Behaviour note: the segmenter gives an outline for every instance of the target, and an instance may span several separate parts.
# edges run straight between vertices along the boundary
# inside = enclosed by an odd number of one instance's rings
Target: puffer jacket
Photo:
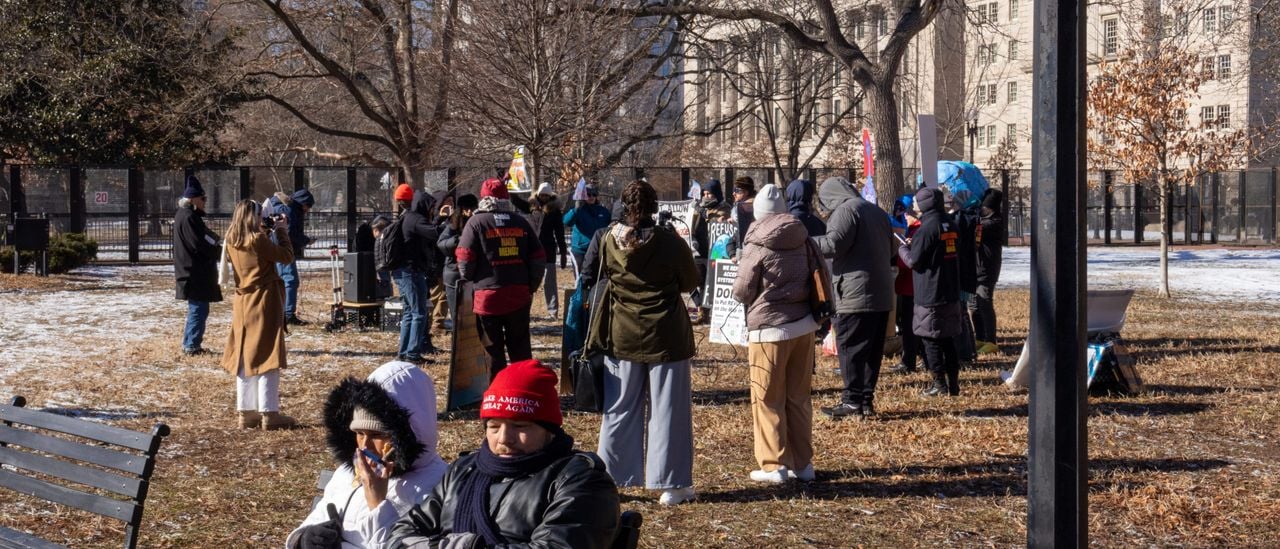
[[[738,263],[738,275],[733,287],[733,297],[747,307],[747,326],[751,330],[780,326],[803,318],[812,314],[810,303],[810,281],[817,259],[809,256],[807,243],[808,234],[804,225],[790,214],[773,214],[757,219],[745,237],[745,246]]]
[[[893,307],[893,247],[896,243],[886,213],[875,204],[864,199],[844,177],[832,177],[823,182],[819,190],[819,198],[824,208],[832,212],[827,224],[827,233],[814,239],[824,256],[833,257],[832,274],[837,298],[836,313],[887,312]]]
[[[924,337],[939,338],[952,337],[960,333],[961,315],[959,297],[958,248],[958,236],[951,218],[943,209],[940,190],[932,207],[920,214],[921,225],[912,239],[910,247],[904,246],[899,249],[898,255],[913,272],[914,307],[913,312],[913,333]]]
[[[395,361],[380,366],[366,380],[346,379],[331,393],[323,409],[327,443],[337,468],[325,488],[323,497],[303,522],[286,540],[286,547],[298,547],[305,527],[328,521],[327,505],[333,503],[342,518],[342,548],[380,547],[389,540],[392,528],[401,515],[427,499],[445,474],[448,466],[435,451],[438,439],[435,391],[431,376],[411,363]],[[396,468],[388,484],[387,497],[377,508],[369,509],[361,486],[356,483],[353,467],[356,453],[355,435],[349,428],[355,407],[367,409],[389,429],[395,451],[393,462]]]
[[[433,251],[439,238],[437,226],[433,223],[436,218],[435,198],[427,192],[415,192],[410,207],[403,214],[402,231],[410,266],[417,272],[433,277],[436,272],[436,262],[437,254]]]
[[[501,536],[511,542],[501,547],[514,548],[559,547],[580,549],[604,549],[610,546],[619,524],[620,504],[616,486],[599,457],[587,452],[576,452],[532,475],[493,483],[489,492],[489,510]],[[395,525],[388,548],[416,547],[443,548],[446,535],[452,533],[455,512],[463,489],[477,472],[476,453],[462,456],[450,466],[443,480],[424,503],[413,508]]]

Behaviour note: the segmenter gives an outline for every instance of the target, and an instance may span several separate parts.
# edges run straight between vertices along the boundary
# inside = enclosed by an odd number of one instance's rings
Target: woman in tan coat
[[[279,372],[287,365],[284,341],[284,285],[275,267],[275,263],[290,263],[294,257],[287,231],[288,225],[283,214],[276,216],[273,230],[264,227],[259,204],[251,200],[241,200],[236,206],[225,240],[227,253],[235,274],[236,288],[232,299],[233,309],[232,324],[221,365],[227,372],[237,376],[237,407],[241,428],[262,428],[268,430],[292,427],[296,423],[294,419],[279,413]]]

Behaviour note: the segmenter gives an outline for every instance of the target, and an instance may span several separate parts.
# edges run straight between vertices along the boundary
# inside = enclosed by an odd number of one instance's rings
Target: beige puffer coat
[[[802,319],[812,313],[810,301],[811,276],[817,265],[818,258],[810,254],[806,245],[809,235],[803,224],[790,214],[782,213],[759,218],[753,223],[744,240],[746,244],[738,263],[738,276],[733,287],[733,296],[747,307],[747,325],[750,330],[779,326]]]

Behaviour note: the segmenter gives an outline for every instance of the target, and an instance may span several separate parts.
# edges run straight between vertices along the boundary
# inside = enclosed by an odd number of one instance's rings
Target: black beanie
[[[997,212],[1002,211],[1004,196],[1001,190],[993,188],[989,188],[982,198],[982,206]]]
[[[915,196],[915,200],[918,205],[921,212],[935,211],[942,211],[943,203],[943,199],[941,190],[935,187],[924,187],[917,192]]]

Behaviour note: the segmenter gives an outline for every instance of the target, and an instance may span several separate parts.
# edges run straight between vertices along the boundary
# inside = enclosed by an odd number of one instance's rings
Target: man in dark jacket
[[[500,180],[490,179],[482,184],[479,208],[464,227],[455,252],[461,279],[474,283],[475,291],[473,306],[482,341],[490,358],[491,377],[501,371],[508,362],[532,358],[529,324],[532,297],[541,283],[545,269],[545,253],[536,234],[524,216],[516,212],[509,199],[508,190]]]
[[[825,234],[827,229],[826,223],[812,212],[812,202],[815,191],[813,182],[803,179],[795,179],[787,186],[785,194],[789,213],[801,222],[805,227],[810,237],[816,237]]]
[[[199,181],[193,176],[187,176],[185,183],[185,188],[174,219],[174,267],[176,282],[176,299],[188,301],[188,309],[183,340],[183,352],[187,355],[197,355],[209,353],[201,346],[211,302],[220,302],[222,298],[218,282],[217,268],[221,250],[218,236],[208,229],[203,219],[206,196]]]
[[[426,317],[429,305],[428,278],[430,263],[424,247],[428,244],[422,238],[432,235],[430,227],[421,227],[425,222],[421,209],[431,199],[419,199],[424,193],[417,193],[407,184],[402,183],[393,191],[393,198],[400,217],[401,256],[387,260],[391,275],[403,303],[397,359],[415,363],[430,362],[423,354],[423,340],[429,341]],[[394,230],[396,226],[390,225],[387,230]],[[394,233],[386,236],[396,238]]]
[[[610,210],[598,203],[599,197],[597,186],[588,183],[585,187],[586,199],[577,201],[576,206],[563,215],[562,221],[565,227],[572,229],[572,238],[570,250],[575,260],[576,268],[580,273],[583,260],[592,237],[598,229],[608,226],[612,218]]]
[[[710,251],[713,244],[710,240],[708,223],[731,223],[731,206],[725,201],[721,181],[711,178],[702,186],[700,202],[697,206],[693,232],[693,238],[697,255],[695,259],[698,266],[700,284],[698,290],[692,293],[691,297],[698,308],[698,324],[709,324],[711,299],[708,293],[710,289],[706,287],[707,271],[710,267]]]
[[[394,526],[388,548],[428,547],[457,548],[524,546],[571,547],[577,549],[606,549],[612,545],[619,523],[620,502],[616,486],[597,455],[573,450],[574,439],[563,430],[556,374],[533,359],[514,363],[497,375],[484,394],[480,414],[486,436],[479,450],[456,459],[426,501],[410,509]]]
[[[894,299],[892,265],[893,236],[886,213],[875,204],[865,200],[849,180],[842,177],[832,177],[824,181],[819,191],[819,199],[825,209],[832,212],[824,234],[814,239],[824,256],[833,258],[832,270],[836,302],[836,313],[833,320],[841,372],[845,385],[839,405],[822,408],[823,413],[834,418],[853,416],[868,418],[874,416],[873,399],[878,378],[889,314]]]
[[[964,207],[951,197],[950,201],[952,218],[958,235],[957,248],[957,264],[959,275],[960,298],[962,305],[961,309],[960,334],[956,336],[955,344],[958,356],[965,361],[972,361],[976,359],[974,329],[967,308],[963,306],[977,291],[977,248],[981,237],[979,213],[976,208]]]
[[[263,217],[268,218],[280,213],[286,214],[288,221],[288,234],[293,250],[294,262],[277,264],[277,271],[284,283],[286,292],[284,312],[287,323],[291,325],[305,325],[310,323],[298,317],[296,313],[298,291],[300,280],[296,261],[303,257],[303,250],[312,240],[304,233],[306,213],[312,209],[315,201],[311,192],[306,189],[300,189],[289,195],[277,193],[267,200],[262,210]]]
[[[431,341],[432,308],[430,301],[430,293],[439,280],[437,259],[440,254],[436,245],[438,240],[438,227],[435,223],[438,213],[435,207],[437,199],[425,191],[414,192],[410,207],[405,211],[402,226],[403,236],[410,265],[416,277],[421,277],[425,295],[420,297],[422,324],[418,333],[419,341],[418,349],[421,354],[434,354],[438,351]]]
[[[432,265],[431,277],[434,282],[430,287],[429,294],[431,309],[430,315],[431,322],[429,331],[447,333],[448,327],[446,321],[449,317],[447,297],[443,277],[446,260],[444,254],[438,247],[439,237],[428,245],[428,253],[431,257]],[[447,225],[456,199],[452,192],[445,191],[439,191],[431,194],[435,207],[434,215],[430,218],[437,235],[442,235]]]
[[[984,194],[982,201],[977,256],[976,291],[971,297],[968,306],[973,322],[978,355],[999,352],[996,342],[996,316],[993,305],[994,289],[999,277],[1002,261],[1002,250],[1005,239],[1005,225],[1003,217],[1003,194],[999,189],[991,188]]]
[[[920,215],[921,225],[908,244],[899,248],[898,255],[913,272],[914,309],[912,327],[915,334],[921,337],[926,357],[926,366],[932,371],[932,385],[924,390],[925,396],[959,395],[959,359],[952,339],[960,332],[960,311],[958,257],[958,235],[953,221],[944,209],[942,192],[936,188],[924,188],[917,192],[913,206]]]

